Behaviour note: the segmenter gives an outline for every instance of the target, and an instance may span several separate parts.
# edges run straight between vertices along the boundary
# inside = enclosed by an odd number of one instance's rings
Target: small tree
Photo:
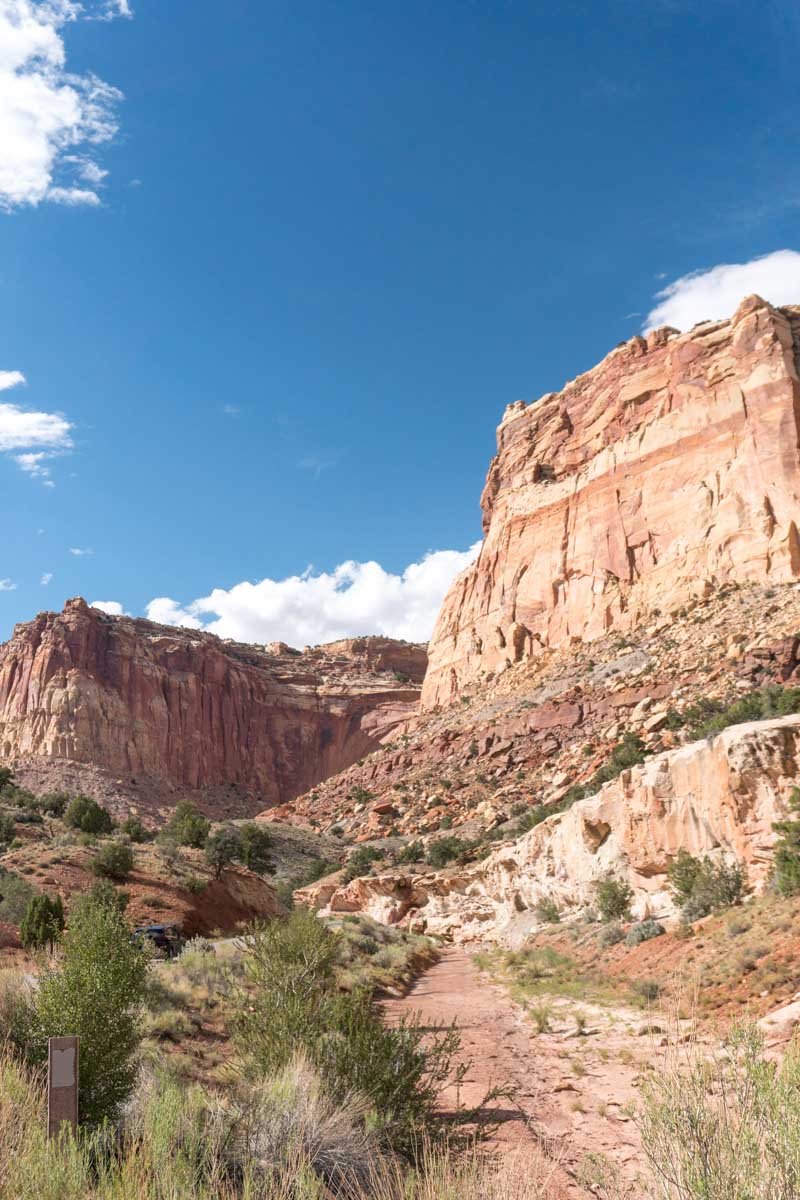
[[[92,869],[95,874],[113,879],[126,879],[133,869],[134,861],[133,851],[127,843],[120,841],[112,841],[101,847],[92,863]]]
[[[86,796],[76,796],[69,804],[64,815],[64,824],[88,834],[103,834],[110,833],[113,828],[112,819],[108,811],[91,798]]]
[[[39,797],[38,806],[41,812],[47,815],[55,817],[62,817],[70,800],[68,793],[52,792]]]
[[[223,825],[212,833],[208,838],[205,845],[205,855],[207,862],[213,867],[217,880],[221,877],[223,870],[232,863],[238,860],[241,853],[241,836],[238,829],[231,825]]]
[[[206,842],[210,829],[210,822],[189,800],[182,800],[176,806],[165,831],[173,836],[179,845],[202,849]]]
[[[787,896],[794,895],[800,892],[800,819],[795,816],[773,824],[773,830],[781,835],[775,844],[774,865],[775,882],[780,894]],[[789,798],[789,808],[792,813],[800,813],[800,789],[794,787]]]
[[[58,940],[64,928],[64,915],[63,904],[60,896],[52,897],[42,894],[33,897],[29,902],[20,926],[20,940],[25,948],[34,949],[46,946],[52,948]]]
[[[139,843],[147,841],[148,835],[139,817],[132,814],[126,818],[121,827],[121,831],[130,838],[132,842]]]
[[[372,863],[381,858],[381,852],[373,847],[359,846],[350,855],[344,869],[342,880],[346,883],[369,873]]]
[[[607,875],[604,879],[599,880],[595,885],[595,893],[598,910],[602,919],[608,921],[628,918],[630,914],[630,904],[633,897],[633,892],[629,885],[611,875]]]
[[[0,813],[0,853],[13,840],[14,836],[15,824],[13,819],[10,814],[4,813]]]
[[[438,869],[443,868],[449,863],[459,858],[471,848],[470,843],[453,835],[449,835],[430,841],[427,852],[427,860],[430,865]]]
[[[105,904],[116,908],[121,914],[126,910],[130,901],[130,893],[114,886],[110,879],[99,877],[93,881],[86,895],[96,903]]]
[[[80,898],[70,909],[69,927],[63,938],[63,961],[59,968],[42,973],[37,997],[35,1022],[37,1055],[43,1061],[47,1055],[47,1037],[77,1035],[81,1040],[79,1116],[81,1123],[93,1125],[116,1118],[135,1084],[137,1066],[136,1059],[142,1034],[141,1013],[149,961],[146,951],[131,943],[130,932],[117,907],[87,896]]]
[[[261,824],[254,822],[249,822],[239,827],[241,849],[240,854],[240,860],[245,867],[254,872],[261,874],[269,874],[274,873],[274,866],[271,859],[272,839],[266,828]]]
[[[6,789],[9,785],[13,784],[14,778],[14,772],[12,768],[5,766],[0,766],[0,792]]]

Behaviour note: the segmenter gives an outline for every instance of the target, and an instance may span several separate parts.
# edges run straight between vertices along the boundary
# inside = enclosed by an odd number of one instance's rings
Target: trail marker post
[[[69,1125],[73,1134],[77,1133],[78,1109],[79,1038],[73,1037],[49,1037],[48,1042],[48,1139],[57,1137],[64,1122]]]

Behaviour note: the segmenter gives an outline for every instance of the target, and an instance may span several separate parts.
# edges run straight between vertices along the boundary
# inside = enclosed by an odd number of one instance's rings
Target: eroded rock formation
[[[382,638],[363,638],[299,652],[284,646],[260,647],[228,642],[203,632],[161,626],[147,621],[109,616],[77,599],[68,601],[62,613],[45,613],[15,629],[12,639],[0,648],[0,761],[19,766],[21,777],[52,788],[62,777],[112,801],[104,781],[110,773],[124,789],[164,785],[167,789],[232,791],[237,799],[222,811],[250,811],[285,801],[375,749],[416,703],[425,666],[424,649]]]
[[[454,583],[446,599],[429,648],[430,664],[423,691],[423,707],[449,702],[464,684],[572,639],[590,640],[612,629],[627,631],[655,609],[669,611],[723,583],[787,581],[800,576],[800,384],[798,380],[800,308],[775,309],[757,297],[748,297],[730,321],[700,324],[684,336],[665,328],[622,344],[590,371],[533,404],[511,404],[498,430],[498,451],[490,467],[482,498],[485,538],[478,560]]]
[[[325,880],[300,893],[317,906],[334,911],[363,911],[387,923],[402,922],[462,941],[523,938],[537,922],[536,905],[542,899],[553,900],[561,910],[579,910],[592,906],[595,882],[610,873],[628,882],[634,892],[633,913],[639,917],[673,917],[677,913],[667,886],[667,868],[679,850],[735,858],[745,867],[749,884],[758,891],[767,880],[775,836],[771,825],[787,811],[788,796],[800,773],[800,715],[730,727],[717,735],[662,754],[628,770],[595,795],[544,821],[514,843],[500,847],[483,861],[467,867],[415,875],[396,871],[358,879],[343,887]]]

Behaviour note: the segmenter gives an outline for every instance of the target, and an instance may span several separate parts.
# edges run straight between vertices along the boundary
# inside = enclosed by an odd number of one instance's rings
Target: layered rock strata
[[[701,324],[685,335],[664,328],[622,344],[590,371],[531,405],[519,402],[506,409],[481,502],[485,537],[478,559],[454,583],[444,603],[429,649],[430,663],[423,690],[423,708],[449,702],[465,684],[573,639],[591,640],[611,630],[627,631],[656,609],[667,612],[723,584],[790,580],[800,576],[800,384],[798,380],[800,308],[773,308],[758,297],[748,297],[729,321]]]
[[[78,766],[116,775],[121,786],[157,784],[184,791],[226,788],[244,795],[246,812],[288,800],[376,748],[416,703],[426,660],[424,649],[380,638],[356,640],[299,652],[280,645],[267,648],[228,642],[203,632],[161,626],[147,621],[109,616],[77,599],[68,601],[62,613],[43,613],[31,622],[16,627],[12,639],[0,648],[0,760],[54,786],[62,770],[94,791],[91,772],[75,773]]]

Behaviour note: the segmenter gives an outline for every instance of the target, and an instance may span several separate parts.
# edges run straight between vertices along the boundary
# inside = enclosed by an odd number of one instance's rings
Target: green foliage
[[[168,823],[165,828],[165,832],[173,837],[178,845],[201,849],[205,846],[211,827],[211,823],[196,807],[193,803],[187,800],[181,800],[176,806]]]
[[[239,832],[234,825],[222,825],[209,835],[205,844],[204,851],[207,863],[214,869],[216,879],[221,877],[223,870],[237,860],[240,850],[241,841]]]
[[[100,878],[94,879],[87,893],[94,903],[103,904],[114,907],[121,913],[126,910],[130,901],[130,895],[127,891],[115,887],[109,878]]]
[[[272,849],[273,841],[268,831],[263,825],[256,822],[248,822],[238,827],[240,838],[240,844],[239,861],[250,870],[259,874],[271,874],[274,870],[270,853]]]
[[[420,863],[424,861],[425,855],[425,849],[423,844],[419,839],[408,843],[396,854],[395,863],[402,865]]]
[[[797,895],[800,891],[800,819],[796,816],[773,824],[773,830],[781,835],[775,844],[774,863],[774,878],[778,891],[785,896]],[[800,789],[796,787],[792,789],[789,801],[790,812],[800,813]]]
[[[132,814],[126,818],[121,827],[121,832],[127,836],[133,843],[141,843],[147,841],[149,837],[148,833],[139,817]]]
[[[131,944],[130,932],[117,908],[85,896],[72,905],[68,929],[63,938],[63,960],[59,968],[43,972],[35,1002],[36,1057],[46,1059],[48,1036],[78,1035],[81,1039],[79,1121],[92,1125],[115,1118],[131,1093],[136,1077],[136,1059],[141,1036],[140,1008],[144,995],[149,960],[144,950]]]
[[[111,833],[113,824],[110,814],[92,798],[80,795],[72,799],[64,812],[64,820],[65,824],[82,832],[95,835]]]
[[[630,905],[633,895],[632,890],[627,883],[609,874],[595,884],[595,897],[598,910],[602,920],[607,921],[626,919],[630,912]]]
[[[6,848],[14,838],[15,824],[14,820],[10,814],[4,813],[0,813],[0,853]]]
[[[417,1137],[433,1123],[438,1089],[450,1072],[450,1062],[459,1041],[454,1031],[422,1029],[406,1022],[387,1028],[365,990],[342,993],[336,988],[334,971],[339,953],[339,938],[306,909],[296,909],[288,920],[254,928],[246,943],[246,969],[250,987],[237,1010],[233,1026],[234,1039],[253,1070],[268,1078],[279,1071],[301,1051],[311,1060],[334,1095],[342,1096],[357,1090],[369,1100],[374,1110],[372,1120],[380,1125],[384,1137],[395,1149],[411,1152]]]
[[[744,875],[738,863],[728,864],[724,862],[715,863],[708,857],[696,858],[681,849],[668,868],[668,883],[685,922],[689,923],[738,903],[744,890]]]
[[[616,778],[625,770],[633,766],[641,764],[650,753],[640,736],[628,731],[614,748],[607,762],[595,772],[585,784],[573,784],[565,794],[560,808],[566,808],[576,801],[595,794],[604,784]],[[554,807],[550,812],[559,811]]]
[[[100,848],[92,863],[92,869],[95,874],[113,879],[126,879],[133,869],[134,861],[134,855],[130,845],[121,841],[110,841]]]
[[[64,928],[64,915],[63,904],[60,896],[51,897],[41,893],[30,900],[20,926],[20,939],[24,947],[28,949],[40,948],[46,946],[52,948],[58,940]]]
[[[356,848],[350,855],[344,869],[342,880],[346,883],[369,873],[372,864],[383,857],[380,851],[372,847],[363,845]]]
[[[366,804],[375,798],[375,793],[358,785],[354,785],[350,790],[348,794],[348,799],[354,803],[359,804]]]
[[[685,728],[687,742],[713,736],[729,726],[747,722],[765,720],[800,712],[800,687],[783,687],[774,683],[728,702],[704,697],[680,712],[669,710],[667,727],[672,729]]]
[[[663,925],[651,919],[633,925],[628,932],[625,938],[626,946],[633,947],[665,933],[665,929]]]
[[[14,772],[12,768],[5,766],[0,766],[0,792],[4,792],[13,782],[14,778]]]
[[[620,925],[616,923],[611,923],[602,929],[599,938],[600,947],[607,948],[625,941],[626,934]]]
[[[69,794],[62,792],[53,792],[42,795],[38,799],[38,806],[41,812],[47,815],[55,817],[62,817],[70,800]]]
[[[19,925],[23,918],[30,900],[36,894],[36,890],[28,881],[11,871],[7,870],[0,866],[0,919],[15,925]]]
[[[459,859],[472,848],[472,843],[453,835],[449,835],[434,840],[429,843],[426,857],[429,864],[438,869],[445,867],[448,863]]]
[[[552,898],[544,897],[536,904],[536,915],[543,921],[549,923],[556,923],[560,922],[560,912],[556,903]]]

